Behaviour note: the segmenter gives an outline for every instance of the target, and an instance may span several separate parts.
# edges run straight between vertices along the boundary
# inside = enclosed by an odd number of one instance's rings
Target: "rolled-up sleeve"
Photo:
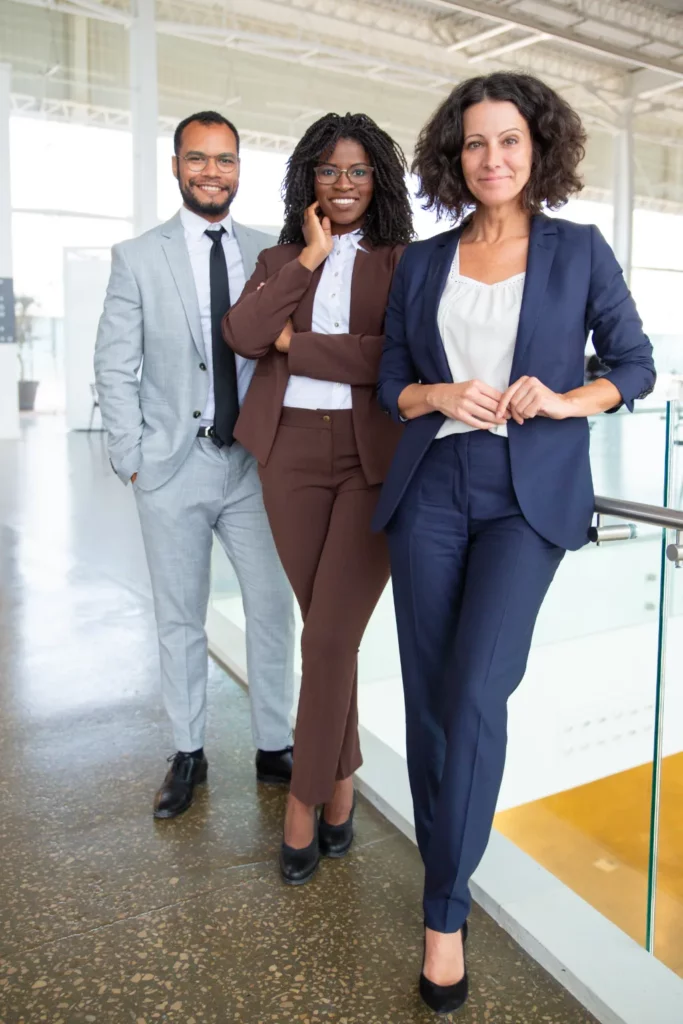
[[[591,276],[588,300],[586,327],[593,332],[593,343],[597,354],[610,370],[601,378],[611,381],[620,392],[623,404],[632,412],[635,400],[646,397],[653,390],[656,378],[652,346],[644,330],[633,299],[624,279],[621,268],[612,250],[596,226],[591,226]],[[610,412],[615,411],[621,406],[617,405]]]

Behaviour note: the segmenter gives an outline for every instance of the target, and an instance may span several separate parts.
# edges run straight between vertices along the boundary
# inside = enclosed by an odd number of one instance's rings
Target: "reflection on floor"
[[[646,765],[497,814],[496,828],[509,838],[640,943],[644,945],[647,901],[652,765]],[[673,970],[683,976],[683,814],[683,753],[663,759],[659,837],[655,945],[656,955]]]
[[[324,864],[315,882],[298,891],[281,885],[274,860],[280,836],[284,794],[255,785],[246,693],[214,665],[210,675],[210,783],[189,813],[175,822],[154,823],[150,812],[152,793],[162,776],[170,740],[156,689],[157,666],[152,611],[132,497],[110,473],[98,437],[66,434],[58,421],[27,421],[21,443],[0,442],[0,801],[0,915],[0,1020],[5,1024],[153,1024],[274,1024],[326,1022],[369,1024],[431,1021],[414,992],[421,953],[420,864],[415,848],[364,802],[359,808],[357,845],[345,861]],[[472,998],[459,1023],[589,1024],[593,1019],[476,907],[471,940]]]

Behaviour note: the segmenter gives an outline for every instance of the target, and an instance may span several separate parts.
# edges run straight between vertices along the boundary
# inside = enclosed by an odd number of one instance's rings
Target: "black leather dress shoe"
[[[256,757],[256,772],[258,781],[267,784],[289,784],[291,779],[293,758],[292,753],[294,749],[290,746],[278,751],[271,751],[257,750]]]
[[[291,885],[303,885],[314,875],[318,867],[320,859],[320,854],[317,831],[310,846],[301,849],[297,849],[289,846],[283,842],[280,849],[279,862],[281,874],[285,883]]]
[[[165,777],[163,784],[156,794],[154,804],[154,817],[158,819],[166,819],[176,817],[188,809],[192,803],[194,786],[206,782],[208,769],[208,762],[205,756],[198,759],[187,753],[178,752],[169,759],[171,766]]]
[[[422,971],[419,982],[419,992],[424,1002],[437,1014],[443,1014],[452,1013],[460,1009],[468,999],[468,978],[465,951],[465,945],[467,940],[468,928],[466,921],[462,928],[463,954],[465,966],[465,972],[463,978],[454,985],[440,986],[427,979]]]
[[[349,850],[352,844],[354,836],[353,827],[353,821],[356,805],[356,795],[354,791],[352,810],[347,821],[339,825],[330,825],[324,819],[324,809],[320,816],[318,832],[320,855],[336,859],[343,857]]]

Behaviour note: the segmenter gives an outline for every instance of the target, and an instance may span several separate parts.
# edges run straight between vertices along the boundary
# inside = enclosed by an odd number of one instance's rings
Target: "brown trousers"
[[[380,487],[368,486],[361,468],[350,411],[316,411],[284,408],[275,441],[266,467],[261,467],[264,501],[278,553],[298,601],[304,624],[302,639],[302,680],[295,734],[291,793],[308,806],[331,800],[336,781],[349,777],[362,763],[358,733],[357,690],[357,653],[368,621],[390,576],[388,550],[384,536],[371,533],[370,526]]]

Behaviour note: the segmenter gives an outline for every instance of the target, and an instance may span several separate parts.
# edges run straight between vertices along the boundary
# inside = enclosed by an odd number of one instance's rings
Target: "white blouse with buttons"
[[[311,331],[331,335],[349,333],[352,276],[356,255],[362,239],[362,230],[334,237],[334,248],[325,261],[314,299]],[[338,410],[352,409],[351,386],[342,383],[323,381],[306,377],[293,375],[289,380],[283,404],[291,408]]]
[[[509,384],[522,300],[525,278],[523,273],[491,285],[460,275],[458,246],[438,310],[437,321],[453,381],[459,383],[477,379],[503,393]],[[466,432],[477,429],[459,420],[446,419],[436,436],[438,439],[456,433]],[[490,432],[507,437],[507,425],[493,426]]]

